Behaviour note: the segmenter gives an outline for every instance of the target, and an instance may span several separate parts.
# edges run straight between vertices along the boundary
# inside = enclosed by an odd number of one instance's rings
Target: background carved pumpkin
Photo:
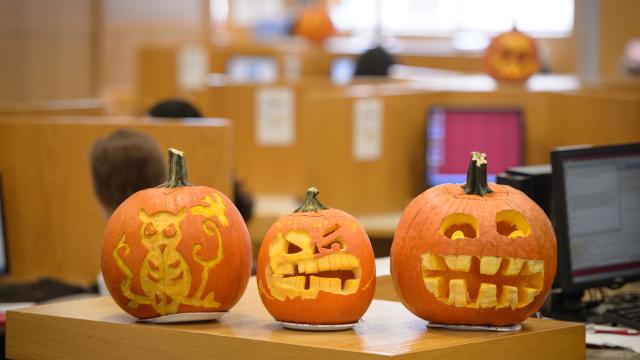
[[[550,288],[556,271],[556,238],[550,222],[541,208],[521,192],[508,186],[487,183],[485,154],[473,153],[465,185],[444,184],[428,189],[412,201],[405,210],[396,231],[391,251],[391,271],[396,291],[407,308],[421,318],[438,323],[452,324],[495,325],[499,326],[520,323],[538,310]]]
[[[227,311],[238,301],[246,288],[251,270],[251,244],[247,228],[241,216],[231,201],[215,189],[204,186],[190,186],[187,182],[185,161],[182,153],[170,148],[170,165],[168,182],[156,188],[142,190],[132,195],[119,206],[109,220],[104,235],[102,247],[102,270],[107,287],[115,302],[126,312],[138,318],[151,318],[179,313]]]
[[[315,42],[321,42],[332,36],[336,33],[333,23],[328,13],[325,9],[317,7],[310,7],[302,10],[294,26],[294,34]]]
[[[269,313],[278,321],[307,324],[347,324],[357,322],[369,306],[373,298],[375,287],[375,267],[373,251],[367,234],[354,217],[340,210],[326,208],[317,199],[318,189],[310,188],[301,207],[291,214],[283,216],[274,223],[266,234],[260,249],[257,265],[257,280],[261,298]]]
[[[493,39],[485,52],[484,61],[486,70],[491,76],[497,80],[516,81],[524,81],[537,72],[539,68],[539,62],[536,43],[533,39],[514,28],[513,30],[500,34]]]

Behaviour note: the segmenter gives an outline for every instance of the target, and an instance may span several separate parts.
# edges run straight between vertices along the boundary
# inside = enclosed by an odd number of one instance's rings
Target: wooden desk
[[[6,232],[11,280],[30,280],[43,276],[53,276],[67,281],[86,285],[94,282],[99,269],[100,243],[105,223],[104,215],[93,190],[89,161],[89,150],[95,140],[123,127],[137,129],[155,137],[162,148],[175,147],[186,152],[190,181],[194,184],[211,186],[226,194],[231,194],[232,141],[230,121],[222,119],[200,119],[194,122],[177,121],[157,121],[141,118],[111,117],[66,117],[0,116],[0,171],[2,175]]]
[[[252,279],[246,293],[238,304],[218,321],[198,323],[166,325],[139,324],[119,309],[109,297],[38,306],[8,313],[7,328],[7,357],[13,358],[59,359],[64,358],[120,359],[163,358],[186,359],[221,358],[300,359],[325,359],[332,358],[349,359],[382,358],[421,359],[585,359],[584,325],[548,320],[529,319],[523,325],[523,330],[511,333],[465,332],[436,329],[426,329],[424,321],[411,314],[398,302],[375,300],[361,322],[352,330],[322,333],[306,332],[284,329],[270,317],[260,301],[254,279]]]
[[[82,98],[74,99],[14,103],[0,103],[0,115],[26,115],[55,116],[70,115],[93,116],[104,115],[106,111],[106,103],[103,99],[97,98]]]

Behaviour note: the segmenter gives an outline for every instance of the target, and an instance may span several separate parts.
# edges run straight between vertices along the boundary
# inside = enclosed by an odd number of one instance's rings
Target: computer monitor
[[[4,221],[5,217],[4,215],[3,200],[2,181],[2,177],[0,173],[0,275],[8,274],[9,270],[8,254],[8,250],[6,244],[6,235]]]
[[[552,168],[553,213],[558,243],[558,266],[557,285],[564,291],[568,292],[609,285],[619,284],[631,280],[640,279],[640,143],[623,145],[591,147],[558,150],[551,152]]]
[[[230,58],[226,65],[226,72],[230,79],[239,82],[254,82],[265,83],[277,81],[279,71],[278,64],[275,58],[268,56],[251,56],[237,55]]]
[[[498,109],[493,108],[479,109],[466,109],[439,107],[431,108],[428,114],[427,125],[426,181],[428,186],[432,186],[447,183],[465,183],[466,173],[472,151],[480,151],[487,154],[488,164],[488,181],[496,182],[496,174],[504,171],[510,167],[521,165],[524,157],[523,124],[523,118],[521,110],[512,108]]]
[[[355,68],[355,59],[348,57],[338,57],[331,62],[330,73],[330,78],[334,84],[345,84],[349,83],[353,79]]]

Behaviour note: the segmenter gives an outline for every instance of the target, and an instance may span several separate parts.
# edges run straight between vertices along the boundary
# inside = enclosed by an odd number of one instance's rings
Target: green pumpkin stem
[[[187,181],[187,169],[184,154],[182,151],[173,148],[169,148],[169,168],[168,177],[166,182],[157,187],[164,188],[173,188],[192,185]]]
[[[318,193],[319,195],[319,191],[316,187],[312,187],[307,190],[306,195],[304,200],[301,206],[297,208],[294,212],[309,212],[313,211],[316,212],[325,209],[329,208],[320,203],[317,197]]]
[[[493,192],[490,188],[487,181],[487,162],[485,153],[475,152],[471,152],[472,156],[467,173],[466,183],[462,186],[466,194],[483,196],[489,193]]]

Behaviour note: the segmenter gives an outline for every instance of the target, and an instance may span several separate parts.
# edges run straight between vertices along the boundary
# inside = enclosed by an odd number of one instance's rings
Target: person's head
[[[106,213],[110,214],[125,200],[134,193],[140,190],[157,186],[166,180],[165,164],[160,146],[151,136],[138,131],[127,129],[120,129],[105,137],[98,139],[93,145],[90,152],[90,162],[94,188],[97,196]]]
[[[177,99],[169,99],[158,102],[149,109],[149,115],[153,117],[164,118],[197,118],[202,116],[198,109],[193,105],[185,100]]]
[[[393,65],[397,63],[394,57],[383,48],[380,45],[364,52],[357,60],[354,75],[357,76],[387,76],[389,72],[389,68]]]

